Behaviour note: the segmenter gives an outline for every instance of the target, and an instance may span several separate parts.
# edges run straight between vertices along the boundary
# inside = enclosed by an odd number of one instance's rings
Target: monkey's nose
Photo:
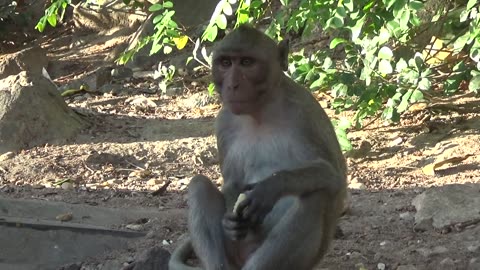
[[[239,86],[239,83],[231,83],[229,88],[232,90],[238,90]]]

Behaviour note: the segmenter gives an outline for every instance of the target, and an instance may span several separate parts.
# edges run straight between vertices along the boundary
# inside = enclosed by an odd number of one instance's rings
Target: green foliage
[[[155,79],[162,78],[162,79],[159,84],[160,89],[162,93],[166,93],[167,89],[167,88],[173,81],[176,71],[176,70],[175,66],[171,65],[167,66],[160,64],[158,69],[159,70],[155,71],[154,77]]]
[[[71,4],[71,0],[52,0],[52,2],[50,6],[45,10],[45,16],[41,17],[39,21],[35,27],[39,32],[43,32],[45,28],[47,25],[47,23],[53,27],[55,27],[56,26],[58,21],[62,21],[66,10],[67,6]],[[60,15],[57,14],[60,12]]]
[[[156,14],[153,21],[155,32],[153,35],[144,37],[140,40],[137,43],[133,48],[123,53],[117,61],[120,64],[124,64],[130,60],[135,54],[148,44],[152,44],[150,51],[150,55],[154,54],[162,50],[164,54],[170,54],[175,46],[178,50],[182,50],[186,45],[188,41],[188,36],[182,35],[182,31],[178,25],[173,19],[172,16],[176,13],[173,9],[173,2],[169,1],[165,1],[162,3],[156,3],[149,7],[148,11]]]
[[[329,43],[329,48],[321,49],[307,56],[301,51],[291,56],[289,70],[293,79],[308,86],[312,89],[331,90],[334,99],[331,105],[339,112],[352,108],[356,110],[354,125],[361,128],[363,118],[380,114],[385,120],[398,121],[402,112],[407,110],[410,104],[423,100],[431,94],[433,87],[443,90],[446,95],[457,91],[461,81],[470,80],[469,89],[478,93],[480,89],[480,24],[479,4],[474,0],[469,0],[466,6],[457,5],[451,8],[439,8],[434,17],[437,23],[442,22],[442,28],[426,38],[430,39],[435,34],[432,47],[439,47],[434,49],[416,43],[416,38],[429,29],[429,21],[421,22],[420,15],[424,8],[424,2],[413,0],[372,0],[316,1],[302,0],[296,5],[292,5],[286,1],[280,1],[284,7],[274,17],[269,29],[282,29],[286,32],[302,32],[304,37],[309,36],[315,27],[319,27],[328,35],[336,37]],[[344,53],[344,57],[332,60],[332,56]],[[467,59],[465,51],[470,55]]]

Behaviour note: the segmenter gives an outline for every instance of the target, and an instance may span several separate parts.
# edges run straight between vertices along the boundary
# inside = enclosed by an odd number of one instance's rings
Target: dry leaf
[[[436,162],[427,165],[422,168],[423,173],[430,176],[434,176],[435,174],[435,170],[447,164],[452,164],[454,165],[459,163],[471,156],[472,156],[472,154],[468,154],[464,156],[459,156],[450,158]]]

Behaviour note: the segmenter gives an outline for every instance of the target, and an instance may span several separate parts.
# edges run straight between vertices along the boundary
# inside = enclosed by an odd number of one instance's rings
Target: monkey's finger
[[[242,201],[238,204],[236,214],[240,217],[246,219],[244,214],[245,210],[251,206],[252,200],[247,194],[247,197]]]
[[[243,208],[241,213],[242,213],[241,217],[247,220],[252,221],[252,219],[251,219],[253,214],[259,211],[259,204],[254,201],[252,201],[248,206],[248,207]]]

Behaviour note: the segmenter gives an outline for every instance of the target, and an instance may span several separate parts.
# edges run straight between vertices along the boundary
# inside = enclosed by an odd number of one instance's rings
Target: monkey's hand
[[[232,240],[240,240],[244,238],[247,234],[250,227],[250,223],[246,220],[239,216],[238,214],[234,213],[226,213],[223,218],[222,223],[224,230],[225,235]]]
[[[237,208],[237,212],[239,216],[246,220],[251,224],[261,224],[266,216],[272,209],[277,201],[282,195],[282,184],[278,182],[276,174],[258,183],[246,186],[247,191],[245,192],[246,198],[241,202],[239,204]]]

